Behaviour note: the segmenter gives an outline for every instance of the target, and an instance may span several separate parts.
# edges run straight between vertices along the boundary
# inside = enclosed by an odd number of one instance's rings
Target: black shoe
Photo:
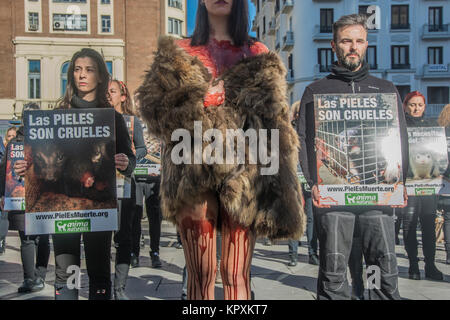
[[[419,267],[417,262],[413,263],[410,262],[409,273],[409,279],[417,280],[421,280],[421,277]]]
[[[152,267],[155,268],[160,268],[162,265],[161,260],[160,262],[159,254],[156,252],[151,252],[150,255],[152,263]]]
[[[443,280],[443,273],[437,269],[437,268],[434,263],[430,264],[425,264],[425,277],[429,279],[436,280]]]
[[[0,255],[3,255],[6,249],[6,245],[4,237],[3,239],[0,239]]]
[[[187,294],[183,292],[181,296],[181,300],[187,300]]]
[[[291,267],[297,266],[297,262],[298,262],[297,258],[293,256],[290,256],[290,261],[288,262],[288,266],[292,266]]]
[[[135,254],[131,253],[131,257],[130,264],[131,268],[134,268],[139,267],[139,256],[138,258]]]
[[[25,279],[21,286],[18,289],[18,293],[24,293],[35,292],[43,290],[45,286],[45,284],[42,278],[39,277],[34,280],[30,279]]]
[[[319,265],[319,259],[317,255],[318,254],[311,254],[313,255],[309,255],[309,259],[308,263],[312,265]]]
[[[396,245],[400,245],[400,239],[397,237],[395,237],[395,243]]]

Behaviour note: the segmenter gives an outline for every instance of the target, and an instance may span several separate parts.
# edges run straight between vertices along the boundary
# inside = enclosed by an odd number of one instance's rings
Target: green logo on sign
[[[415,195],[421,196],[430,195],[434,195],[435,193],[435,189],[433,188],[415,188]]]
[[[24,199],[21,203],[21,210],[25,211],[25,202]]]
[[[88,219],[81,219],[77,220],[57,220],[55,223],[55,234],[68,233],[88,232],[92,230],[91,229],[90,220]]]
[[[346,193],[345,196],[345,204],[348,205],[376,205],[378,202],[378,194],[374,193],[369,194],[363,193],[365,194],[359,193]]]
[[[140,168],[141,169],[135,169],[134,171],[135,175],[147,175],[147,170],[145,167],[144,169]]]

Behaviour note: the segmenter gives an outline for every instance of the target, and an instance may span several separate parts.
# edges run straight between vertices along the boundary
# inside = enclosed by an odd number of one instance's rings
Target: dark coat
[[[290,124],[286,96],[285,66],[275,53],[267,53],[243,59],[223,74],[221,78],[224,82],[225,92],[225,102],[217,107],[204,108],[203,99],[209,87],[210,75],[198,58],[190,55],[176,45],[172,37],[160,37],[159,46],[150,70],[146,73],[145,80],[137,92],[141,115],[147,122],[149,131],[162,140],[165,147],[162,153],[161,200],[162,211],[166,218],[175,223],[175,216],[182,207],[197,202],[205,191],[215,191],[221,203],[232,219],[245,227],[251,227],[260,236],[267,236],[271,238],[294,238],[302,234],[305,226],[305,217],[302,206],[302,194],[296,174],[297,158],[299,144],[297,134]],[[202,134],[207,130],[213,128],[220,130],[225,138],[227,129],[279,129],[279,171],[273,175],[260,175],[260,169],[267,166],[260,164],[211,164],[174,164],[171,160],[171,153],[176,143],[171,141],[172,132],[180,127],[187,130],[194,137],[194,121],[202,121]],[[203,148],[211,143],[203,141]]]

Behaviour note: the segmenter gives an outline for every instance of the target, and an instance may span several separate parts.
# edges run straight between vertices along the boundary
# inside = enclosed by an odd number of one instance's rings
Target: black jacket
[[[296,127],[299,137],[300,143],[299,160],[306,180],[311,187],[317,183],[316,160],[316,156],[314,142],[315,137],[314,94],[340,94],[363,93],[393,93],[397,94],[398,100],[398,116],[399,120],[402,152],[403,178],[405,181],[408,170],[408,146],[407,133],[404,113],[402,109],[402,102],[397,90],[393,83],[370,75],[368,66],[365,63],[362,68],[357,72],[351,72],[343,68],[336,65],[333,66],[333,72],[324,78],[314,82],[307,86],[301,99],[301,103]],[[375,206],[377,208],[384,211],[393,211],[390,207]],[[354,206],[352,209],[359,211],[359,206]],[[340,206],[335,206],[333,210],[339,210]],[[367,209],[371,206],[363,206]],[[347,212],[349,207],[345,207]]]

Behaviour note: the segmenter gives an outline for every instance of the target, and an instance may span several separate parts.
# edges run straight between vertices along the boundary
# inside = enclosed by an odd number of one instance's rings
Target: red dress
[[[177,45],[184,49],[190,55],[198,57],[199,59],[208,70],[212,76],[213,80],[219,77],[224,71],[233,66],[245,57],[249,57],[268,52],[268,48],[260,42],[255,42],[250,46],[246,45],[239,47],[232,45],[229,40],[218,41],[215,39],[210,40],[207,45],[191,46],[191,39],[183,39],[181,40],[177,40]],[[223,82],[219,82],[219,84],[210,88],[204,99],[204,107],[214,106],[218,106],[223,103],[225,96],[225,92],[223,86]]]

